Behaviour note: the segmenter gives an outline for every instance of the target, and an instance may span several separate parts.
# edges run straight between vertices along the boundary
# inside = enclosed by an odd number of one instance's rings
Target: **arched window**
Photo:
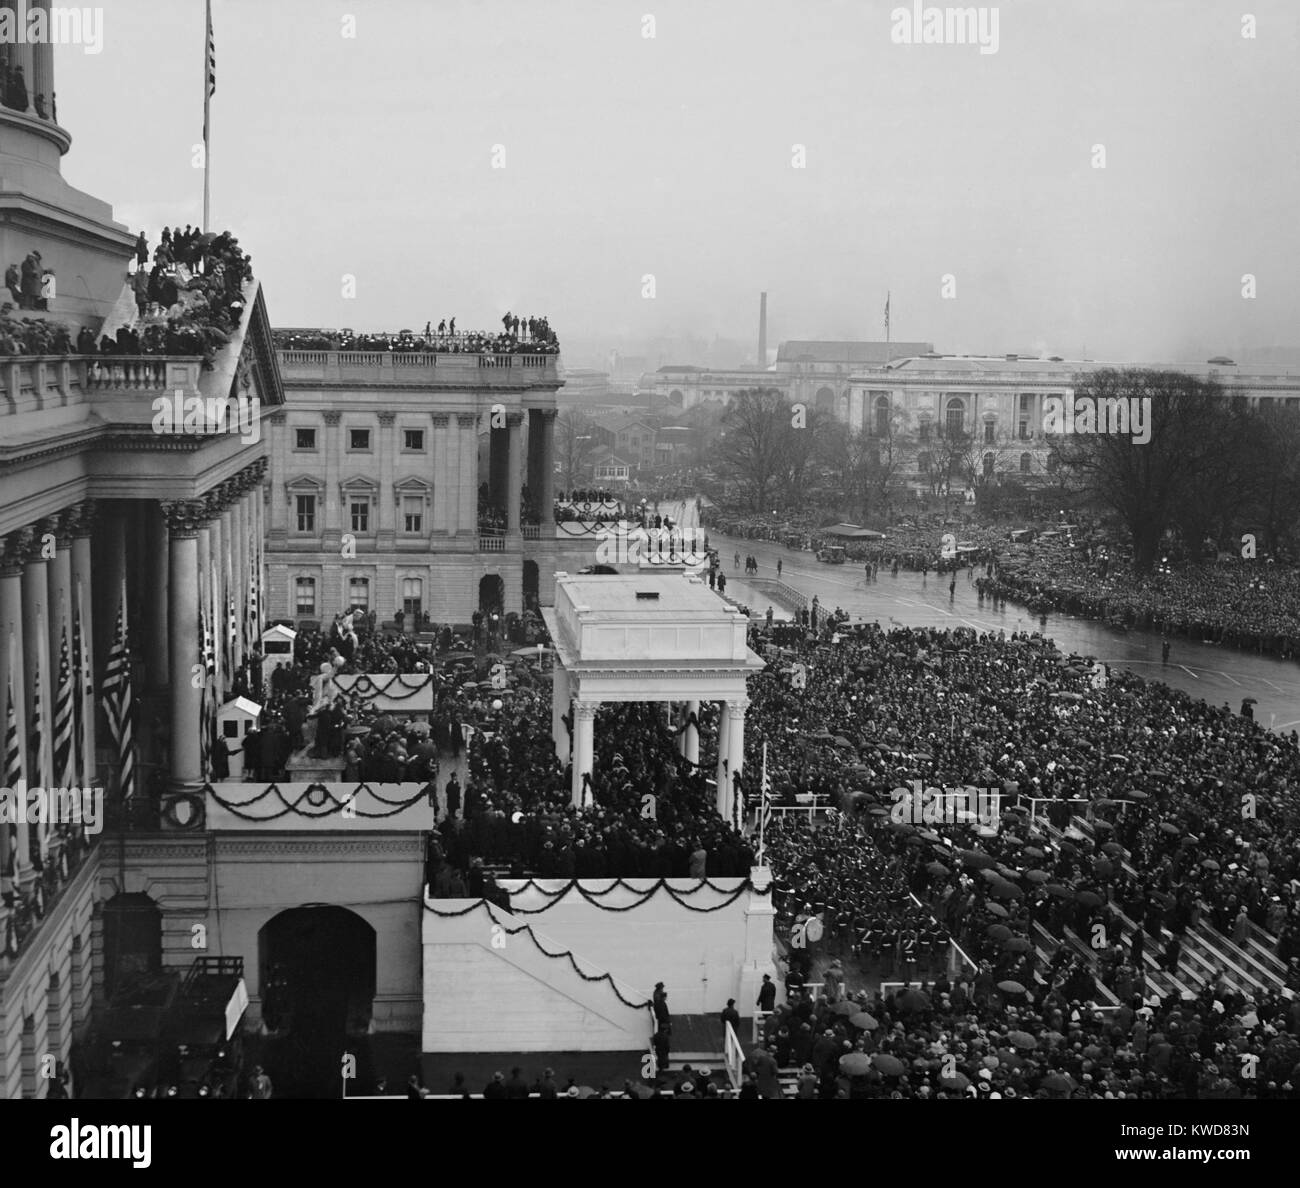
[[[961,437],[964,433],[964,422],[965,406],[963,401],[959,398],[952,398],[947,402],[946,411],[945,430],[948,437]]]
[[[874,435],[882,438],[889,436],[891,406],[889,397],[882,395],[876,398],[874,409],[875,421]]]
[[[1046,462],[1046,472],[1053,475],[1059,468],[1059,457],[1054,453],[1048,455]]]

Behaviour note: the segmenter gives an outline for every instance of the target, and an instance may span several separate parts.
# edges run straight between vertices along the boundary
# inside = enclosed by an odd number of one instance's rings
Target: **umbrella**
[[[518,657],[539,657],[548,653],[550,649],[543,645],[534,645],[513,651],[510,655]]]
[[[1006,993],[1013,994],[1026,994],[1026,989],[1022,984],[1013,980],[1008,980],[997,983],[998,989]]]
[[[846,1075],[853,1076],[865,1075],[872,1068],[872,1058],[865,1053],[852,1052],[846,1054],[840,1058],[839,1067]]]
[[[1098,906],[1104,902],[1103,897],[1095,892],[1088,890],[1077,892],[1076,900],[1080,903],[1090,907]]]
[[[1027,871],[1025,877],[1029,882],[1038,884],[1046,883],[1050,877],[1048,873],[1038,869]]]
[[[866,1012],[859,1012],[849,1018],[850,1024],[856,1028],[868,1031],[875,1030],[879,1025],[878,1021],[871,1015]]]
[[[1026,938],[1017,936],[1006,940],[1003,944],[1003,950],[1007,952],[1019,953],[1028,952],[1032,947],[1031,942]]]
[[[1207,858],[1201,861],[1201,866],[1206,869],[1214,871],[1218,871],[1220,868],[1220,864],[1213,859]]]
[[[1067,1093],[1074,1089],[1074,1082],[1068,1075],[1061,1073],[1054,1073],[1046,1077],[1042,1083],[1044,1088],[1052,1092]]]
[[[1004,880],[1000,880],[991,886],[989,893],[996,896],[1000,899],[1013,899],[1023,897],[1023,892],[1021,888]]]
[[[1034,1036],[1026,1032],[1017,1030],[1008,1033],[1008,1040],[1017,1048],[1024,1050],[1030,1050],[1037,1047],[1037,1041]]]
[[[903,992],[896,1001],[900,1009],[911,1012],[928,1009],[932,1005],[927,994],[915,989],[910,989]]]
[[[858,1004],[845,1000],[834,1003],[831,1009],[832,1013],[842,1016],[850,1016],[858,1013]]]
[[[1094,831],[1110,831],[1114,829],[1114,825],[1110,822],[1102,819],[1098,819],[1093,822]]]
[[[1110,841],[1101,846],[1101,850],[1106,854],[1112,857],[1125,853],[1123,846],[1116,842]]]
[[[880,817],[889,817],[889,810],[880,807],[876,807],[869,810],[869,815]]]
[[[1026,858],[1042,859],[1045,855],[1043,850],[1037,847],[1026,847],[1023,853]]]
[[[1140,801],[1149,799],[1149,793],[1139,790],[1130,790],[1123,794],[1126,798]]]
[[[906,1070],[905,1065],[897,1058],[889,1054],[877,1053],[870,1058],[870,1062],[882,1073],[887,1076],[902,1076]],[[846,1057],[841,1060],[842,1067],[844,1061]]]
[[[1243,704],[1257,704],[1258,699],[1252,696],[1248,696],[1243,699]]]
[[[929,863],[925,868],[928,873],[940,877],[949,875],[952,872],[944,864],[935,861]]]
[[[963,862],[968,868],[978,869],[996,866],[996,860],[985,852],[972,850],[963,850],[961,854]]]
[[[1114,753],[1107,756],[1107,759],[1122,762],[1128,762],[1128,756],[1120,753]]]
[[[986,935],[992,939],[997,941],[1004,942],[1011,939],[1013,935],[1010,929],[1005,924],[997,923],[988,926],[986,930]]]
[[[1178,835],[1181,831],[1178,826],[1170,822],[1162,822],[1159,826],[1160,831],[1170,835]]]
[[[957,1069],[949,1074],[940,1075],[938,1081],[941,1087],[963,1091],[969,1087],[971,1083],[968,1077]]]
[[[835,745],[845,748],[856,749],[853,743],[848,739],[842,736],[838,736],[833,739]]]
[[[583,1085],[578,1087],[578,1093],[577,1095],[579,1099],[589,1099],[595,1097],[597,1092],[593,1087]]]
[[[996,917],[1003,918],[1009,918],[1009,912],[1000,904],[990,902],[985,904],[985,910]]]
[[[649,1086],[639,1082],[634,1082],[631,1086],[629,1091],[633,1097],[644,1100],[653,1098],[655,1092]]]

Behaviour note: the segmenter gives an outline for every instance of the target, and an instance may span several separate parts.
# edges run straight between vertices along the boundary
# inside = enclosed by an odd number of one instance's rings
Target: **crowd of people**
[[[57,122],[57,97],[55,92],[51,92],[48,99],[43,92],[29,93],[29,87],[22,65],[5,61],[0,63],[0,104],[9,109],[20,112],[33,111],[38,118]]]
[[[502,332],[456,330],[456,318],[442,319],[435,327],[430,320],[421,334],[411,330],[357,334],[350,330],[276,331],[275,345],[282,350],[408,353],[526,354],[531,355],[559,353],[558,338],[545,317],[522,318],[508,312],[502,318]]]

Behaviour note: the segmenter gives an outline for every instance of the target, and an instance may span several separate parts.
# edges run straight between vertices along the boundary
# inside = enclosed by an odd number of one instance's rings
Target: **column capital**
[[[391,411],[382,411],[378,413],[378,419],[381,427],[390,428],[394,425],[396,417],[395,413]]]
[[[172,537],[178,538],[195,537],[211,517],[207,502],[201,499],[164,502],[160,504]]]
[[[449,414],[432,414],[432,421],[435,428],[444,428],[448,427],[450,420]]]
[[[328,411],[323,414],[325,424],[328,427],[337,427],[341,421],[341,413],[336,411]]]
[[[725,701],[729,718],[733,721],[742,720],[750,703],[748,699],[729,700]]]
[[[35,529],[29,525],[0,538],[0,574],[7,576],[14,576],[20,573],[31,555],[37,553]]]
[[[287,415],[284,409],[278,408],[267,414],[266,418],[272,426],[281,426],[287,421]]]
[[[554,408],[531,409],[532,412],[537,414],[541,417],[543,421],[554,421],[558,414],[558,409]]]
[[[506,416],[506,420],[508,429],[517,429],[522,426],[524,419],[524,413],[519,409],[514,411],[507,411]]]
[[[597,701],[582,700],[578,700],[573,702],[573,709],[575,720],[594,720],[601,703]]]
[[[93,536],[98,525],[101,511],[101,505],[98,500],[90,499],[79,503],[74,510],[76,514],[72,535],[77,538]]]

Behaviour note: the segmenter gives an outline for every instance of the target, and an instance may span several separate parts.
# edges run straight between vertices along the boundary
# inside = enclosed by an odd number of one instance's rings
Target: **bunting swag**
[[[270,822],[292,814],[308,819],[322,819],[347,810],[359,818],[380,819],[394,816],[422,801],[427,801],[435,786],[431,784],[422,785],[420,792],[405,800],[389,800],[379,794],[369,784],[359,784],[343,799],[339,799],[327,785],[316,783],[309,785],[296,800],[290,801],[277,784],[273,783],[252,799],[236,803],[224,799],[213,785],[205,785],[204,794],[209,796],[224,809],[239,819],[252,822]],[[277,798],[282,809],[269,815],[253,814],[243,811],[271,796]],[[368,811],[356,805],[356,798],[363,790],[381,804],[392,806],[389,811]]]
[[[559,890],[553,891],[540,886],[535,880],[531,879],[516,891],[509,892],[512,901],[511,912],[516,915],[540,914],[547,911],[572,891],[576,890],[583,899],[604,911],[627,912],[643,905],[661,891],[666,891],[673,900],[688,910],[702,914],[712,913],[727,908],[747,891],[754,890],[752,882],[745,878],[734,891],[714,886],[706,877],[683,894],[694,895],[706,887],[713,892],[728,896],[725,900],[711,907],[698,907],[686,901],[682,892],[671,886],[668,879],[661,878],[648,888],[637,888],[621,879],[614,879],[610,886],[602,891],[590,891],[581,885],[580,880],[572,880]],[[544,895],[552,896],[550,902],[539,908],[528,909],[517,906],[513,899],[531,887]],[[620,887],[641,897],[634,903],[619,908],[599,901]]]
[[[433,914],[443,918],[454,918],[467,915],[481,908],[485,909],[492,922],[503,930],[507,935],[514,936],[524,932],[543,955],[553,959],[567,959],[574,970],[584,981],[591,983],[607,981],[617,997],[624,1005],[634,1009],[652,1009],[651,999],[637,1002],[628,999],[620,991],[613,977],[607,972],[594,976],[583,971],[570,950],[557,953],[550,952],[542,945],[533,931],[531,925],[525,924],[513,928],[498,919],[491,906],[486,900],[480,900],[468,908],[457,911],[438,911],[426,901],[425,908]]]
[[[351,684],[344,688],[335,677],[330,679],[339,692],[367,703],[381,696],[398,702],[409,700],[435,682],[435,674],[394,674],[381,683],[369,675],[363,674],[354,677]]]

